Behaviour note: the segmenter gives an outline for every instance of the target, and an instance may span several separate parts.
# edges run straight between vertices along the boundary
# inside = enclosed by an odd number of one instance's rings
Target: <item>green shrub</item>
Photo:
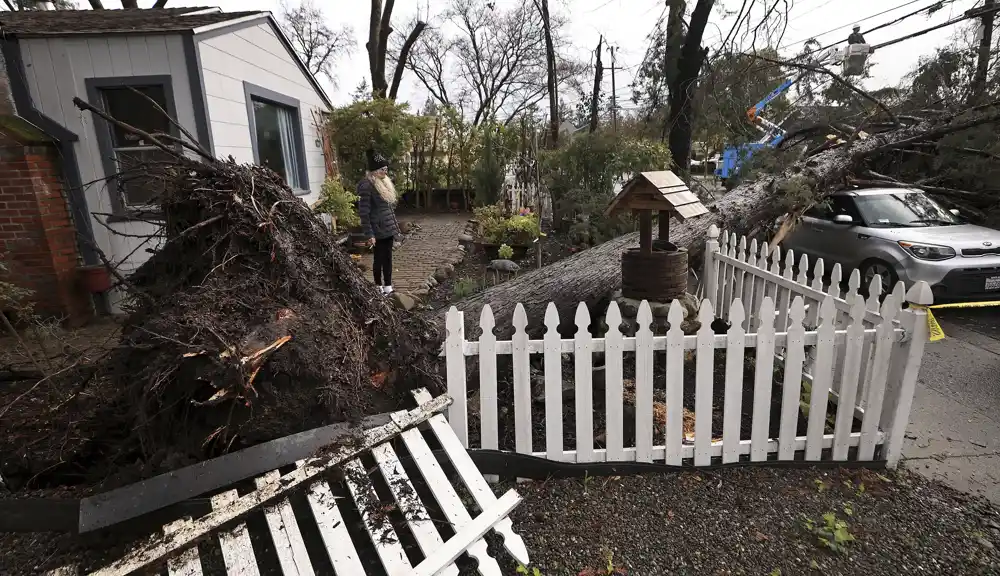
[[[479,236],[488,244],[528,244],[541,235],[540,221],[537,215],[524,210],[519,214],[508,217],[504,214],[502,206],[498,204],[479,207],[474,209],[475,218],[479,224]]]
[[[360,225],[360,220],[357,210],[356,203],[359,197],[349,190],[345,189],[337,179],[327,179],[322,186],[320,202],[314,206],[314,211],[329,214],[335,218],[338,228],[352,228]]]
[[[510,246],[506,244],[502,244],[498,250],[498,256],[502,259],[510,260],[513,256],[514,252]]]

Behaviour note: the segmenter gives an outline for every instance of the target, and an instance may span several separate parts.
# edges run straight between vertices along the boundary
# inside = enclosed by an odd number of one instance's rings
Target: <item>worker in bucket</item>
[[[856,24],[853,28],[853,32],[849,36],[847,40],[849,44],[867,44],[863,36],[860,31],[860,26]]]
[[[367,173],[357,186],[357,194],[359,198],[359,214],[363,231],[366,236],[368,249],[373,250],[373,279],[384,295],[392,294],[393,248],[395,238],[400,232],[395,213],[395,209],[398,199],[394,185],[388,175],[389,161],[385,156],[371,149],[367,149]]]

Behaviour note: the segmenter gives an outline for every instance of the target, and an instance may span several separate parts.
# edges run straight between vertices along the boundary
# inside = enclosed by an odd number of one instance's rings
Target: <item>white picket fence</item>
[[[513,316],[514,336],[506,341],[496,340],[492,309],[485,305],[480,316],[481,336],[476,340],[466,340],[463,313],[453,307],[447,315],[446,356],[448,392],[454,400],[447,417],[459,438],[468,448],[470,408],[479,418],[479,443],[471,448],[500,449],[501,414],[513,414],[514,451],[566,462],[664,462],[670,465],[728,463],[802,459],[811,461],[882,460],[894,467],[898,461],[927,334],[926,311],[916,307],[902,309],[903,293],[900,285],[878,307],[878,296],[866,300],[857,295],[857,279],[846,299],[839,296],[839,278],[828,287],[805,285],[803,273],[794,281],[791,266],[763,269],[727,242],[724,250],[710,237],[706,260],[708,273],[706,299],[701,302],[697,335],[682,333],[683,309],[677,301],[670,306],[667,335],[653,335],[651,307],[644,301],[639,310],[636,336],[626,336],[621,330],[621,313],[614,302],[606,313],[607,333],[595,338],[589,331],[592,316],[583,302],[576,308],[576,337],[565,340],[557,331],[560,321],[556,306],[550,302],[544,320],[546,331],[541,341],[529,338],[526,310],[518,303]],[[531,356],[542,355],[544,368],[544,443],[534,441]],[[604,447],[595,446],[593,366],[595,355],[604,355]],[[625,361],[634,362],[634,443],[625,445]],[[501,406],[498,401],[498,358],[511,357],[514,406]],[[470,356],[478,359],[478,407],[468,404],[467,360]],[[684,390],[694,388],[694,434],[684,434]],[[803,381],[810,384],[806,435],[797,435]],[[904,297],[912,304],[931,305],[930,287],[918,282]],[[751,433],[741,436],[745,388],[752,387]],[[571,393],[575,418],[572,443],[564,434],[564,404]],[[710,325],[717,316],[713,300],[723,303],[719,315],[731,322],[727,334],[716,334]],[[562,355],[573,355],[573,384],[564,389]],[[714,365],[717,350],[725,352],[725,381],[715,382]],[[694,351],[695,381],[685,383],[685,352]],[[654,382],[654,358],[665,357],[666,381]],[[713,411],[722,410],[722,437],[712,437]],[[837,400],[832,434],[825,431],[829,403]],[[771,434],[771,406],[781,406],[776,435]],[[744,380],[744,361],[755,361],[753,383]],[[723,406],[713,406],[716,388],[723,387]],[[654,387],[663,387],[665,402],[654,402]],[[665,411],[665,425],[658,426],[653,412]],[[860,431],[851,431],[856,417],[861,421]],[[776,382],[775,367],[782,373]]]
[[[825,262],[821,258],[812,263],[811,276],[809,258],[803,254],[797,259],[793,250],[783,251],[779,245],[772,248],[767,244],[721,232],[713,226],[709,231],[704,258],[704,294],[722,318],[728,317],[730,303],[737,298],[741,299],[745,309],[750,311],[744,328],[748,329],[759,321],[760,302],[768,295],[776,303],[775,329],[780,332],[788,329],[790,304],[796,295],[803,298],[807,312],[804,324],[807,330],[816,330],[820,306],[827,296],[831,296],[836,313],[834,323],[838,330],[846,330],[850,324],[852,307],[859,301],[863,301],[865,311],[860,322],[866,330],[861,354],[862,368],[856,413],[859,417],[864,414],[874,363],[875,330],[886,315],[895,319],[905,298],[905,288],[902,282],[897,283],[891,294],[886,295],[884,304],[893,307],[891,311],[882,309],[882,280],[877,274],[867,286],[867,299],[860,294],[861,278],[858,270],[850,271],[846,292],[842,290],[843,271],[840,264],[834,264],[827,275]],[[834,348],[835,373],[832,392],[835,400],[839,398],[842,368],[845,363],[846,349],[838,344]],[[815,355],[809,355],[806,360],[803,377],[808,381],[812,380]],[[895,320],[898,329],[901,321]]]

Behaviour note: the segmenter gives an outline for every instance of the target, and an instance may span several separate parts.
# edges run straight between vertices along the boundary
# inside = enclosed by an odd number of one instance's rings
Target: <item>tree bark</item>
[[[975,126],[1000,120],[1000,112],[992,112],[960,123],[949,119],[924,121],[919,124],[896,129],[826,150],[796,163],[777,176],[762,175],[756,181],[742,184],[712,205],[709,213],[671,226],[670,241],[689,250],[689,265],[699,270],[707,230],[712,225],[739,235],[762,235],[777,218],[787,212],[797,214],[846,184],[848,179],[858,168],[878,154],[892,153],[902,143],[909,145],[935,140],[942,136]],[[466,331],[470,338],[479,337],[479,317],[485,304],[489,304],[494,314],[497,335],[505,337],[512,333],[511,321],[515,306],[520,302],[525,308],[529,321],[528,333],[537,334],[544,330],[541,320],[549,302],[555,303],[563,326],[570,334],[579,301],[586,303],[594,316],[601,312],[593,307],[621,287],[621,252],[638,245],[638,233],[632,233],[613,240],[458,301],[454,305],[465,313]],[[812,190],[808,205],[789,206],[783,184],[794,179]],[[442,326],[447,308],[428,313],[429,318]]]
[[[89,3],[94,10],[103,10],[104,8],[101,0],[89,0]]]
[[[692,14],[691,19],[681,52],[675,81],[670,88],[670,113],[668,117],[668,143],[674,164],[684,175],[688,174],[693,126],[692,100],[693,94],[705,55],[705,51],[701,46],[702,38],[714,4],[714,0],[698,0]]]
[[[129,8],[134,9],[138,9],[137,0],[122,0],[122,7],[127,9]]]

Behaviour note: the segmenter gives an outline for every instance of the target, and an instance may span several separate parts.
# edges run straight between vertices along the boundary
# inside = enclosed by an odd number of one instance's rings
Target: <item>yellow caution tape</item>
[[[929,306],[912,305],[914,308],[927,310],[927,321],[929,333],[929,341],[934,342],[944,339],[946,336],[942,328],[932,312],[932,309],[978,308],[993,307],[1000,306],[1000,301],[984,301],[980,302],[968,302],[941,304]]]

